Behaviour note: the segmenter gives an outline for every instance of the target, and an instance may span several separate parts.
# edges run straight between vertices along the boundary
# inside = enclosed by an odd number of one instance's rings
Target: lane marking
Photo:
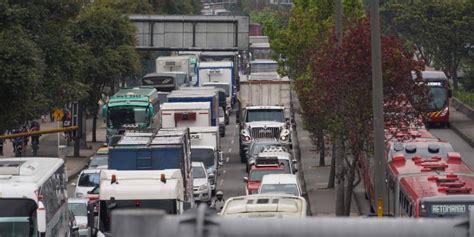
[[[231,144],[234,144],[234,140],[231,140]]]
[[[226,172],[226,170],[223,170],[223,174],[227,173]]]
[[[229,148],[228,152],[231,153],[232,149],[233,148]]]
[[[226,157],[226,163],[230,162],[229,161],[229,157]]]
[[[222,186],[224,181],[224,179],[221,179],[219,183],[219,186]]]

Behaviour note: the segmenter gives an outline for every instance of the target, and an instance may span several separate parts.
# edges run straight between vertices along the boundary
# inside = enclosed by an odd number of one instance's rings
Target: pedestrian
[[[46,115],[42,114],[44,115],[41,115],[41,119],[42,123],[45,123],[46,121]]]

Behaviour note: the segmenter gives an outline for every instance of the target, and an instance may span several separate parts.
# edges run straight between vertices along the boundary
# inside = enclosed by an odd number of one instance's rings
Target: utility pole
[[[343,216],[345,208],[345,195],[351,195],[349,194],[345,194],[345,171],[344,173],[345,165],[345,157],[344,141],[341,133],[335,134],[335,138],[333,142],[335,143],[334,147],[335,159],[335,179],[336,183],[335,187],[336,195],[336,216]],[[340,47],[342,46],[342,33],[343,32],[342,25],[342,19],[343,11],[342,0],[335,0],[336,28],[337,46]]]
[[[384,125],[383,102],[383,86],[382,73],[381,50],[381,37],[380,28],[379,5],[379,0],[371,0],[370,10],[371,40],[372,72],[373,109],[374,129],[374,158],[375,164],[374,168],[375,176],[375,185],[376,212],[378,217],[382,217],[384,213],[385,207],[387,205],[386,198],[386,183],[385,170],[386,168],[384,154]]]

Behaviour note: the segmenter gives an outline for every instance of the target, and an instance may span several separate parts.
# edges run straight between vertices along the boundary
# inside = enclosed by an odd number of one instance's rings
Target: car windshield
[[[35,201],[28,199],[0,199],[0,236],[29,237],[36,236],[35,213],[37,207]]]
[[[90,168],[95,168],[99,166],[107,166],[108,164],[108,156],[106,155],[96,155],[91,161],[89,165]]]
[[[299,194],[298,189],[296,184],[266,184],[262,185],[260,193],[280,193],[289,194],[297,196],[299,196]]]
[[[249,180],[252,181],[261,181],[264,175],[271,174],[281,174],[285,173],[284,169],[255,169],[250,171],[250,176]]]
[[[279,109],[251,109],[253,110],[248,110],[247,115],[247,122],[265,121],[269,121],[284,122],[284,115],[283,110]]]
[[[94,187],[99,184],[99,173],[84,173],[80,176],[78,186],[89,187]]]
[[[429,106],[430,109],[434,111],[438,111],[444,108],[447,102],[448,97],[447,93],[447,89],[443,87],[430,87],[430,91],[431,99],[428,106]]]
[[[214,151],[211,149],[198,149],[195,148],[191,149],[191,160],[194,162],[203,162],[206,168],[210,168],[209,167],[214,165]]]
[[[75,217],[76,216],[87,216],[87,207],[86,203],[69,203],[68,206],[70,210],[71,210]]]
[[[125,125],[130,125],[134,126],[147,125],[149,121],[147,116],[148,110],[144,107],[135,108],[131,107],[113,107],[108,109],[108,116],[107,127],[117,129],[122,127]]]
[[[201,167],[193,167],[192,174],[193,172],[193,178],[206,178],[206,174],[205,173],[206,171]]]

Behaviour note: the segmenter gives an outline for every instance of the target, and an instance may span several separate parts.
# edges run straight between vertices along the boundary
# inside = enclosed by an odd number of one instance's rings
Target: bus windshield
[[[430,110],[434,111],[438,111],[443,109],[445,106],[447,102],[448,98],[448,93],[446,88],[442,87],[430,87],[430,93],[431,99],[429,105],[428,105]]]
[[[157,209],[164,210],[168,214],[177,214],[177,205],[176,200],[170,199],[165,200],[113,200],[115,201],[109,200],[105,201],[101,199],[99,206],[99,230],[103,233],[110,233],[111,217],[111,213],[116,210],[123,209]]]
[[[27,199],[0,199],[0,236],[31,237],[36,235],[36,227],[35,222],[37,205],[33,200]]]
[[[269,121],[284,122],[284,115],[283,110],[277,109],[251,109],[253,110],[248,110],[247,115],[247,122],[265,121]]]
[[[136,108],[132,107],[113,107],[109,108],[107,125],[109,128],[117,129],[127,125],[144,127],[148,126],[149,121],[148,116],[148,109],[144,107],[140,107]]]

